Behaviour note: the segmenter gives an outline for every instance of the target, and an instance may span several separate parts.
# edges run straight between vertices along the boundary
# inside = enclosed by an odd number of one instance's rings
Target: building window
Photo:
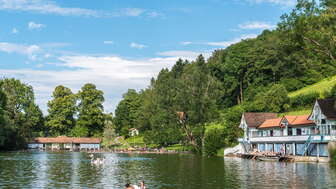
[[[326,120],[325,119],[321,119],[321,124],[326,124]]]
[[[301,134],[302,136],[302,129],[301,128],[297,128],[296,131],[296,135],[300,136]]]
[[[263,131],[263,136],[268,136],[267,133],[267,131]]]
[[[270,130],[270,136],[273,136],[273,130]]]
[[[293,131],[292,128],[288,128],[288,136],[292,136],[293,135]]]

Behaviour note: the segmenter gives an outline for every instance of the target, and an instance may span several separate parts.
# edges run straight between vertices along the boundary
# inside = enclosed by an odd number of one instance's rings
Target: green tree
[[[286,108],[288,108],[289,99],[288,97],[288,93],[286,89],[283,85],[279,84],[277,84],[270,87],[270,88],[267,92],[263,92],[257,95],[255,100],[255,104],[259,109],[260,111],[275,112],[280,112],[286,110]]]
[[[114,145],[114,140],[117,136],[115,124],[114,126],[113,122],[113,118],[112,114],[108,114],[104,115],[106,116],[104,125],[103,138],[103,145],[107,147],[112,147],[110,146]]]
[[[7,101],[5,109],[5,114],[8,120],[8,125],[12,128],[17,131],[18,135],[22,137],[23,139],[27,139],[31,138],[34,131],[41,131],[43,128],[43,120],[42,113],[38,106],[35,103],[35,99],[33,89],[32,87],[19,81],[20,80],[6,78],[0,81],[0,87],[7,97]]]
[[[79,102],[78,108],[79,112],[78,119],[76,125],[74,129],[81,132],[78,132],[77,136],[93,136],[102,135],[105,119],[103,103],[104,101],[103,92],[97,89],[95,85],[89,83],[84,85],[81,89],[78,94]],[[82,132],[86,130],[87,128],[87,132]]]
[[[5,93],[4,94],[1,88],[0,89],[0,150],[6,147],[7,142],[9,138],[9,137],[7,133],[7,124],[5,120],[5,113],[6,101],[7,101]]]
[[[144,107],[141,112],[143,112],[147,117],[148,122],[146,123],[142,117],[142,123],[148,124],[151,130],[146,132],[145,141],[146,143],[155,144],[161,146],[166,146],[178,143],[182,136],[181,130],[178,125],[178,118],[176,113],[178,110],[174,108],[174,104],[176,99],[176,91],[178,87],[177,81],[173,76],[174,74],[170,73],[168,69],[162,69],[159,74],[156,80],[152,79],[150,87],[146,91],[143,103]]]
[[[124,136],[128,136],[128,129],[133,128],[138,128],[137,121],[140,115],[141,100],[141,96],[133,89],[129,89],[123,96],[123,100],[120,101],[115,111],[115,116],[114,121],[117,127],[117,132]]]
[[[208,124],[206,127],[204,137],[204,148],[203,148],[205,156],[215,156],[217,153],[217,151],[225,146],[225,142],[226,134],[225,132],[226,130],[224,126],[220,124],[216,123],[211,123],[213,124]]]
[[[77,99],[75,94],[72,93],[71,89],[68,88],[61,85],[58,85],[53,92],[52,96],[52,100],[48,102],[48,113],[49,113],[47,117],[46,125],[51,135],[55,136],[66,135],[70,135],[70,131],[72,130],[75,125],[75,121],[74,117],[76,113],[76,103]]]
[[[220,85],[217,79],[211,75],[211,73],[208,68],[202,55],[200,55],[195,62],[186,66],[180,80],[180,84],[176,95],[176,104],[174,107],[178,111],[185,112],[187,116],[185,120],[179,125],[186,137],[190,144],[194,147],[196,151],[201,152],[202,139],[204,130],[204,124],[217,118],[218,118],[218,110],[217,103],[220,97]]]

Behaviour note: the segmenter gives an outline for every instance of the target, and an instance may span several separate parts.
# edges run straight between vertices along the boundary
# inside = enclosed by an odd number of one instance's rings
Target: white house
[[[243,113],[240,126],[244,131],[244,137],[239,139],[239,141],[244,147],[245,152],[247,153],[251,151],[257,151],[261,152],[266,151],[278,153],[282,153],[288,155],[326,156],[328,156],[327,146],[329,141],[334,140],[336,136],[336,111],[335,100],[331,99],[320,99],[316,101],[311,114],[309,115],[276,117],[274,114],[259,113]],[[260,119],[264,121],[260,125],[259,123]]]
[[[138,136],[139,134],[139,130],[135,128],[131,128],[130,130],[129,128],[129,135],[132,136]]]

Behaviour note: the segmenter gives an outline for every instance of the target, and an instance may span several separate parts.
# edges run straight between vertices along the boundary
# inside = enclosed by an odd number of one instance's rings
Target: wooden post
[[[296,147],[294,142],[293,144],[293,154],[295,157],[296,153]],[[303,155],[304,155],[304,154],[303,153]]]

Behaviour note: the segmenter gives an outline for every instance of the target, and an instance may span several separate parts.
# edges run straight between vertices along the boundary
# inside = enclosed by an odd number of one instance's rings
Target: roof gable
[[[296,116],[292,116],[286,115],[285,117],[284,115],[284,120],[285,118],[288,122],[288,125],[292,126],[301,125],[312,125],[315,123],[311,120],[309,120],[310,115],[304,115]]]
[[[329,120],[336,120],[336,111],[335,100],[330,98],[326,99],[318,99],[317,102],[321,110],[321,111],[325,117]]]

